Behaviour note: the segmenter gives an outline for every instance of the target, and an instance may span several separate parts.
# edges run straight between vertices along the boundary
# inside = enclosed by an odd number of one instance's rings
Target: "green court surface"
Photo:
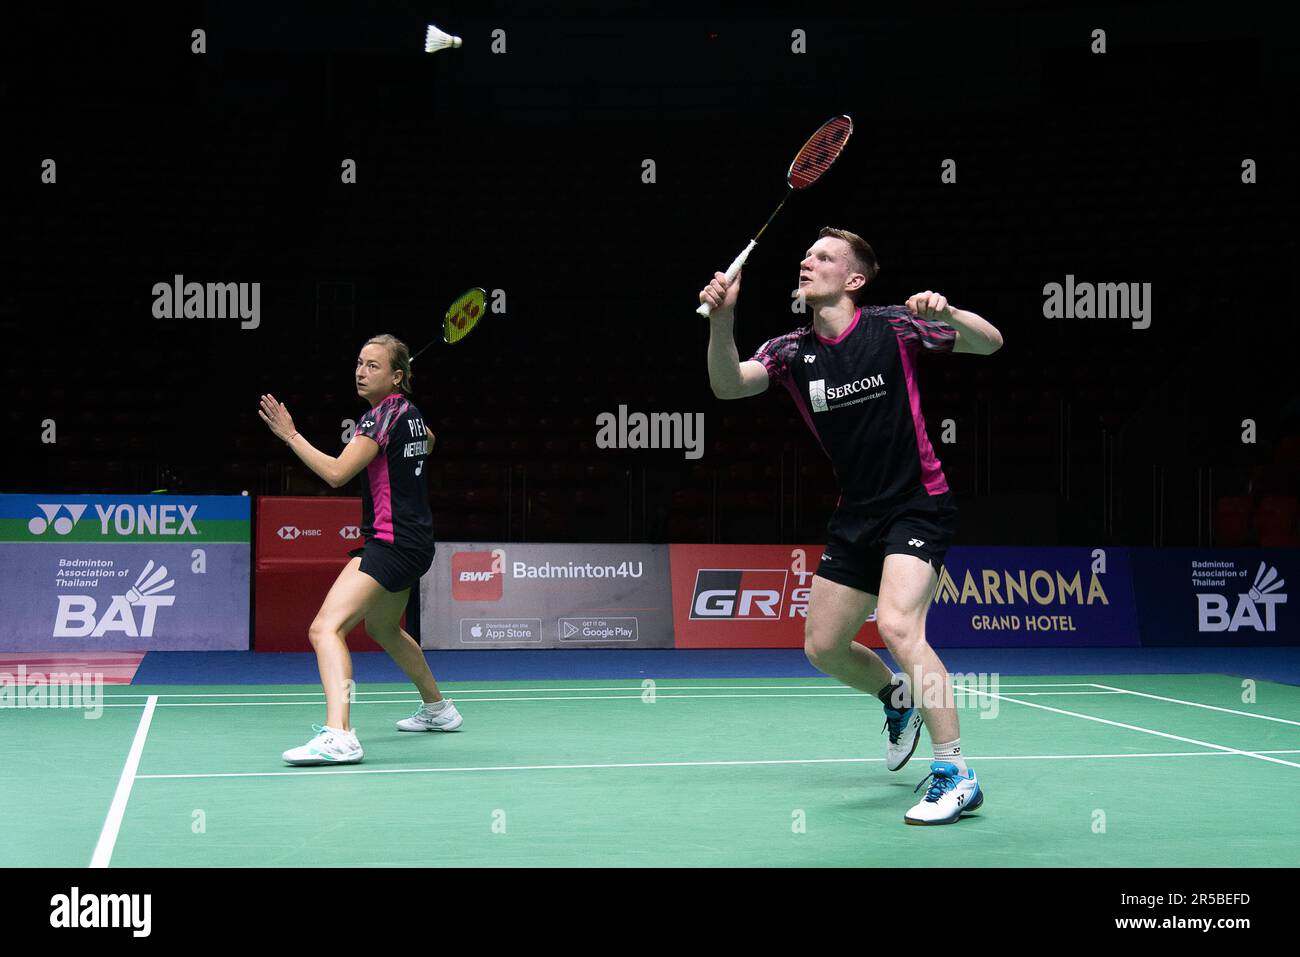
[[[292,769],[279,760],[282,750],[304,743],[324,716],[320,688],[311,686],[119,687],[105,689],[102,716],[88,720],[82,710],[15,708],[0,715],[6,758],[0,785],[0,865],[13,866],[868,866],[1295,866],[1300,863],[1300,687],[1260,681],[1251,702],[1240,678],[1215,675],[1002,677],[961,701],[962,744],[987,796],[983,808],[950,827],[906,827],[902,815],[919,797],[912,789],[928,772],[929,738],[898,774],[886,771],[880,703],[826,679],[662,680],[650,688],[629,680],[447,683],[466,721],[458,733],[401,734],[392,725],[419,703],[410,686],[375,685],[359,687],[352,718],[367,756],[361,765]]]

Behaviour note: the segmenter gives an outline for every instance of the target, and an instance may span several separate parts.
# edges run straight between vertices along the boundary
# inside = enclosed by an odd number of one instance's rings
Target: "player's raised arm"
[[[379,445],[365,436],[356,436],[337,458],[315,448],[294,427],[292,419],[285,406],[268,394],[261,397],[258,414],[276,436],[290,447],[304,464],[333,488],[342,487],[369,464],[379,452]]]
[[[709,320],[708,368],[711,389],[718,399],[733,399],[756,395],[768,388],[768,372],[761,363],[751,360],[740,362],[733,331],[735,315],[735,308],[740,286],[740,275],[728,284],[724,273],[716,272],[714,278],[699,294],[700,302],[708,304],[712,310]]]
[[[945,322],[956,330],[956,339],[952,351],[956,353],[968,353],[982,355],[992,355],[1003,346],[1003,337],[999,330],[986,320],[973,312],[952,307],[943,295],[928,290],[911,296],[906,302],[907,308],[921,319]]]

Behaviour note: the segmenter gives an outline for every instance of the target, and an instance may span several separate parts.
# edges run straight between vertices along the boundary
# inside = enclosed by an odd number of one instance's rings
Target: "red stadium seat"
[[[1235,497],[1221,497],[1215,502],[1214,523],[1214,543],[1221,547],[1232,547],[1250,544],[1251,536],[1251,520],[1253,508],[1252,500],[1245,495]]]
[[[1258,533],[1259,544],[1264,547],[1294,547],[1300,544],[1300,534],[1297,529],[1297,498],[1293,496],[1269,496],[1263,497],[1255,514],[1255,528]]]

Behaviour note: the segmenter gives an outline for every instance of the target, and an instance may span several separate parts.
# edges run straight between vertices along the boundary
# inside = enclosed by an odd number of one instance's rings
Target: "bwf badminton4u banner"
[[[0,495],[0,561],[4,614],[0,619],[0,651],[163,650],[248,650],[249,636],[250,503],[245,496],[182,497],[178,496],[109,497],[60,495]]]
[[[517,648],[672,648],[673,636],[668,546],[628,544],[484,544],[439,542],[432,569],[421,579],[421,643],[424,648],[460,649]]]

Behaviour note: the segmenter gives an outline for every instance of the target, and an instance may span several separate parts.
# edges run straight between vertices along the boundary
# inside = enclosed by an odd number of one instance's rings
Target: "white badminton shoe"
[[[930,766],[932,773],[917,786],[916,790],[930,782],[924,799],[905,814],[905,823],[915,825],[941,825],[956,822],[963,814],[975,811],[982,805],[984,798],[973,770],[968,769],[964,776],[953,763],[934,760]]]
[[[430,709],[430,704],[425,703],[411,716],[396,722],[397,730],[414,732],[433,731],[457,731],[463,722],[463,718],[449,699],[442,699],[442,705],[435,711]]]
[[[358,763],[362,761],[364,754],[354,730],[343,731],[325,726],[312,726],[317,735],[305,745],[285,751],[283,755],[284,761],[292,765],[313,765]]]
[[[886,721],[882,731],[888,730],[887,759],[887,767],[890,772],[900,770],[911,758],[917,746],[923,721],[922,713],[915,707],[900,711],[884,706]]]

